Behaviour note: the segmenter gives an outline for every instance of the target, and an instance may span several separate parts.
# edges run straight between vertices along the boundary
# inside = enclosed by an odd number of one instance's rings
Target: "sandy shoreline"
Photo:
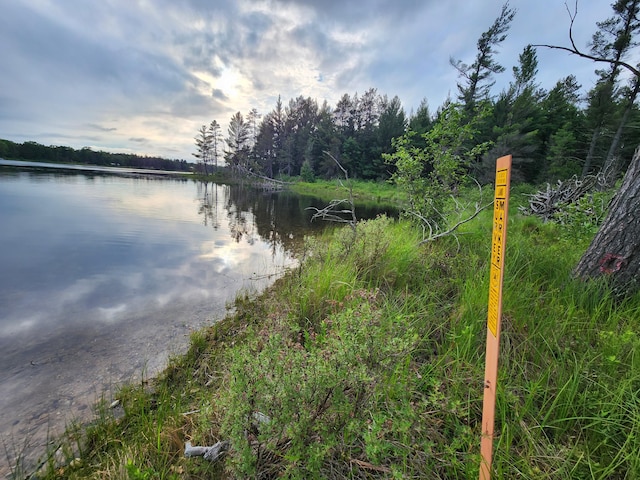
[[[144,311],[116,325],[97,325],[80,328],[57,335],[52,331],[46,339],[32,337],[20,338],[16,336],[0,340],[0,347],[6,360],[0,375],[0,425],[4,454],[0,456],[0,476],[8,476],[19,456],[28,465],[33,465],[44,452],[50,439],[64,432],[67,423],[73,420],[90,421],[93,415],[93,405],[102,396],[111,400],[119,385],[129,382],[139,382],[142,378],[155,375],[163,369],[169,357],[187,351],[190,333],[225,316],[225,311],[208,303],[175,305],[159,310]]]

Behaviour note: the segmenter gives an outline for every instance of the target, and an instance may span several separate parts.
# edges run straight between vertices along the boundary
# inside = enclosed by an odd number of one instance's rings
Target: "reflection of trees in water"
[[[268,243],[274,253],[280,244],[287,252],[293,252],[300,246],[304,236],[317,233],[334,225],[323,221],[311,221],[312,212],[306,209],[310,207],[322,208],[327,203],[313,197],[303,196],[284,191],[268,191],[237,185],[232,186],[198,183],[199,212],[204,218],[203,223],[216,229],[220,227],[220,217],[225,214],[232,237],[237,243],[244,239],[252,245],[259,238]],[[384,209],[368,208],[356,206],[356,213],[359,219],[372,218],[385,211]]]
[[[224,186],[206,182],[197,182],[196,186],[197,190],[197,195],[199,202],[198,214],[203,215],[203,224],[207,226],[211,225],[216,230],[220,227],[218,209],[219,201],[219,197],[224,198],[224,193],[221,194],[220,190],[226,187]]]
[[[301,243],[304,236],[319,231],[329,225],[318,222],[310,222],[311,213],[306,208],[319,202],[315,199],[281,191],[266,191],[238,186],[232,186],[229,191],[229,196],[227,200],[230,227],[238,233],[243,232],[254,240],[256,235],[269,244],[274,251],[280,244],[287,252],[293,252]]]

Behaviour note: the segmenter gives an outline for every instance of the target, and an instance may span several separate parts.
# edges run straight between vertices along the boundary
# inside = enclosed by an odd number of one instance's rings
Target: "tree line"
[[[333,155],[359,179],[383,179],[389,177],[389,167],[382,161],[382,155],[392,151],[392,139],[405,133],[408,122],[399,98],[379,94],[374,87],[361,94],[344,94],[336,106],[332,107],[325,101],[321,103],[310,97],[300,96],[285,103],[279,97],[273,110],[262,116],[255,108],[245,115],[238,111],[230,119],[227,134],[223,141],[218,122],[214,120],[209,126],[203,126],[195,139],[197,150],[195,155],[205,170],[208,165],[225,164],[237,170],[252,171],[273,178],[284,176],[298,176],[332,178],[338,173],[336,164],[324,152]]]
[[[451,65],[458,71],[457,94],[432,111],[426,98],[416,110],[407,114],[397,96],[390,97],[372,88],[361,94],[344,94],[335,106],[301,95],[284,103],[280,97],[271,111],[261,115],[254,109],[244,115],[239,111],[231,117],[225,139],[217,121],[202,127],[196,139],[197,157],[202,166],[226,164],[239,170],[252,171],[269,177],[292,176],[331,178],[340,174],[335,163],[327,153],[339,161],[352,177],[368,180],[387,180],[395,174],[396,166],[384,158],[395,151],[394,139],[408,135],[416,147],[424,146],[423,135],[433,129],[443,114],[453,106],[462,112],[464,125],[473,125],[473,136],[461,147],[470,150],[481,143],[491,146],[481,155],[476,155],[466,168],[479,180],[488,180],[495,158],[507,152],[514,156],[514,181],[537,183],[605,170],[612,181],[624,172],[640,139],[640,113],[635,102],[640,86],[637,77],[625,78],[618,62],[596,70],[596,82],[585,95],[580,94],[582,87],[571,74],[559,79],[550,90],[542,89],[537,81],[538,63],[536,47],[529,45],[522,50],[517,65],[512,66],[508,86],[494,93],[495,77],[507,70],[498,61],[497,54],[516,12],[506,3],[497,19],[478,39],[476,56],[469,63],[451,58]],[[637,19],[638,0],[619,0],[613,4],[614,16],[599,23],[590,45],[592,54],[622,61],[631,53],[639,27]]]
[[[151,169],[170,171],[189,171],[193,165],[183,160],[173,160],[156,157],[122,153],[111,153],[103,151],[96,151],[87,147],[77,150],[67,146],[47,146],[31,141],[20,143],[13,142],[8,140],[0,139],[0,158],[29,161],[60,163],[69,163],[105,166],[114,166]]]

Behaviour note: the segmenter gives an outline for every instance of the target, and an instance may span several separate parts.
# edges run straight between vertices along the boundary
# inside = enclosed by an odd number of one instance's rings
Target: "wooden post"
[[[490,277],[487,328],[486,355],[482,424],[480,480],[490,480],[491,474],[494,431],[498,360],[501,317],[502,313],[502,294],[504,263],[504,256],[506,241],[511,165],[512,157],[508,155],[497,159],[494,204],[492,245],[491,250]]]

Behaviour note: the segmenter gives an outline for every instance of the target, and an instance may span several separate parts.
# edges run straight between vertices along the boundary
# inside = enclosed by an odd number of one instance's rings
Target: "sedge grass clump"
[[[412,267],[417,264],[417,259],[420,252],[416,246],[418,241],[415,230],[411,229],[407,223],[400,223],[386,216],[382,216],[373,221],[362,222],[358,224],[356,234],[350,237],[345,228],[340,239],[341,247],[347,255],[347,259],[353,266],[359,281],[373,288],[383,288],[387,289],[401,288],[413,278]]]
[[[319,239],[311,238],[307,239],[306,251],[309,257],[296,276],[286,280],[288,295],[294,300],[289,304],[296,307],[293,315],[302,326],[306,324],[312,325],[321,320],[331,302],[339,302],[356,289],[361,288],[382,288],[386,290],[400,288],[420,277],[421,273],[414,269],[419,266],[420,250],[417,246],[418,240],[416,234],[409,225],[384,216],[372,220],[359,222],[354,229],[344,228],[336,230],[330,238]]]

